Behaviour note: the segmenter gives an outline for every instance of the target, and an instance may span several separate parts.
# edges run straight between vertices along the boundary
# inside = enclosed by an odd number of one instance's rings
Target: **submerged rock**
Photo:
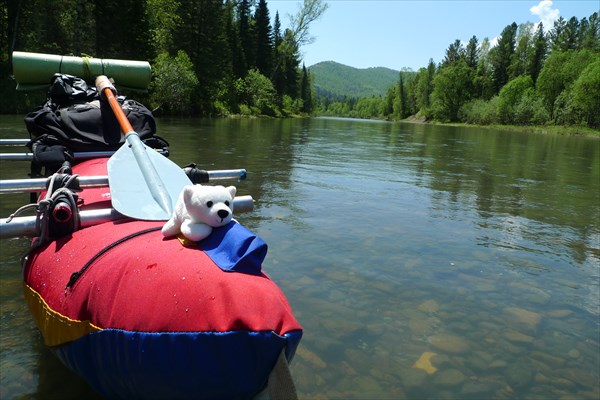
[[[462,338],[458,336],[450,334],[437,334],[430,337],[429,341],[433,347],[448,353],[457,354],[467,352],[470,348],[468,342]]]
[[[439,310],[439,306],[437,302],[435,300],[431,299],[422,303],[418,306],[418,309],[423,312],[432,313],[436,312]]]
[[[542,317],[541,315],[535,312],[521,308],[515,307],[508,307],[503,310],[510,322],[512,322],[518,325],[523,326],[531,330],[536,330],[538,326],[541,321]]]
[[[428,374],[433,374],[437,371],[436,367],[432,365],[431,360],[432,357],[437,355],[436,353],[430,352],[424,352],[416,362],[414,363],[412,367],[415,368],[420,369],[424,371]]]
[[[439,373],[435,378],[434,383],[441,386],[456,386],[461,384],[465,381],[466,377],[463,373],[456,369],[448,369]]]

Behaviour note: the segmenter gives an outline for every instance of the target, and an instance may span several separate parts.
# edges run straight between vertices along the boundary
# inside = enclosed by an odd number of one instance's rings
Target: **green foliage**
[[[572,99],[573,107],[581,112],[582,118],[589,127],[600,128],[600,60],[592,63],[583,71],[575,82],[572,89],[573,97]]]
[[[523,92],[515,106],[513,107],[512,122],[513,124],[522,125],[543,125],[548,121],[550,117],[544,105],[542,98],[536,94],[533,87],[529,87]]]
[[[593,62],[598,60],[600,56],[598,53],[593,53],[588,50],[574,51],[553,51],[547,60],[537,80],[536,85],[538,93],[544,97],[544,101],[551,118],[554,119],[557,115],[556,105],[567,104],[564,100],[568,97],[566,93],[562,97],[560,102],[557,103],[557,99],[562,92],[575,82],[584,69]]]
[[[187,113],[207,115],[237,112],[239,99],[234,84],[240,79],[246,85],[260,83],[263,90],[265,82],[256,79],[251,69],[257,68],[264,77],[268,77],[276,89],[275,99],[257,98],[245,105],[251,113],[277,114],[283,95],[288,95],[292,100],[294,113],[300,103],[307,113],[312,106],[312,90],[308,76],[301,85],[300,47],[310,42],[309,27],[312,21],[320,17],[327,7],[321,0],[305,0],[283,36],[278,14],[275,20],[275,29],[271,29],[267,0],[113,0],[93,1],[71,0],[11,0],[0,4],[0,69],[3,78],[10,74],[12,50],[61,54],[76,54],[85,53],[95,57],[138,60],[154,60],[154,82],[151,88],[151,101],[167,113]],[[27,101],[25,96],[15,96],[10,82],[2,80],[0,84],[0,99],[16,99],[17,103],[1,110],[6,111],[20,109]]]
[[[249,71],[247,75],[244,79],[238,79],[235,84],[235,88],[242,105],[246,106],[252,115],[263,115],[276,116],[280,114],[279,108],[277,106],[276,97],[276,93],[272,83],[268,78],[261,74],[258,70],[254,69]]]
[[[499,97],[495,96],[489,101],[481,99],[472,100],[464,104],[459,111],[459,116],[461,121],[471,124],[488,125],[498,123],[499,118],[498,115],[498,107]]]
[[[458,113],[463,104],[470,100],[472,95],[472,86],[474,71],[468,66],[464,60],[460,61],[448,67],[440,69],[433,82],[434,89],[431,96],[432,102],[433,113],[436,118],[443,121],[458,121]]]
[[[153,108],[161,108],[168,113],[184,114],[188,113],[192,106],[191,102],[193,93],[197,90],[198,80],[194,72],[194,67],[189,57],[185,52],[180,50],[175,58],[170,57],[166,52],[159,55],[154,62],[153,75],[153,80],[150,87],[151,93],[151,104]]]
[[[600,127],[600,59],[587,66],[574,83],[560,93],[555,102],[556,114],[556,122],[563,125],[585,125],[596,128]]]
[[[497,45],[491,49],[489,55],[492,68],[492,79],[495,89],[495,93],[499,93],[500,89],[509,81],[509,67],[515,51],[515,47],[517,30],[517,24],[513,22],[512,24],[505,27],[499,37]]]
[[[515,122],[514,117],[515,107],[521,100],[527,90],[533,88],[533,81],[529,75],[522,75],[508,82],[500,91],[499,96],[498,111],[500,122],[503,123],[510,124]]]
[[[389,69],[380,67],[376,68],[359,69],[347,66],[331,61],[326,61],[314,65],[310,67],[310,72],[314,80],[314,85],[319,95],[335,99],[345,96],[354,97],[359,97],[384,96],[387,92],[388,88],[397,82],[399,71]]]
[[[294,99],[288,95],[284,95],[282,99],[282,110],[281,110],[284,115],[298,115],[302,113],[303,103],[301,99]]]

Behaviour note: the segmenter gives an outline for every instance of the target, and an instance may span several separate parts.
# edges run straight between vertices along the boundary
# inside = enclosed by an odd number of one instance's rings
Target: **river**
[[[181,165],[194,161],[204,169],[247,168],[249,178],[236,184],[239,195],[251,194],[256,201],[255,211],[236,217],[270,245],[263,269],[282,288],[305,332],[291,369],[301,399],[487,399],[599,399],[600,393],[600,142],[599,138],[571,137],[467,128],[340,119],[277,119],[158,119],[159,135],[170,141],[173,160]],[[85,383],[65,369],[43,345],[22,297],[21,274],[18,259],[28,246],[27,238],[1,240],[0,269],[0,399],[67,399],[96,398]],[[21,117],[1,116],[0,138],[27,138]],[[1,179],[26,177],[27,163],[0,161]],[[27,202],[28,195],[0,195],[2,218]]]

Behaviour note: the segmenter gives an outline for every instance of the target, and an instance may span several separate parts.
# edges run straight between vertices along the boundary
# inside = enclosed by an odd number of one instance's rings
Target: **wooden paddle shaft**
[[[115,115],[124,134],[126,135],[134,130],[122,109],[115,96],[116,94],[116,90],[114,86],[110,80],[105,76],[101,75],[96,78],[95,84],[97,89],[100,93],[102,97],[103,96],[107,99],[112,110]]]

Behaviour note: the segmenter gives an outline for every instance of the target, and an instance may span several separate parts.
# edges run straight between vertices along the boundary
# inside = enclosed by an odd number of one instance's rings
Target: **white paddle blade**
[[[152,191],[155,184],[147,181],[137,161],[132,150],[128,145],[124,144],[109,160],[107,165],[110,190],[113,207],[121,214],[135,219],[156,221],[167,220],[171,217],[171,211],[157,200],[156,193]],[[157,177],[169,196],[171,205],[175,205],[179,195],[185,185],[192,184],[183,170],[175,163],[150,148],[144,146],[149,161],[156,172]]]

